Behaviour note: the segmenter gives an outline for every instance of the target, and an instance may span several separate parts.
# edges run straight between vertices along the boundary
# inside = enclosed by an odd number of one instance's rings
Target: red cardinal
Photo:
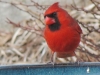
[[[48,8],[45,12],[44,17],[46,26],[45,27],[44,33],[44,37],[53,54],[52,55],[53,57],[54,52],[57,52],[57,56],[62,58],[72,56],[76,55],[75,54],[75,50],[79,44],[81,36],[82,31],[75,19],[74,19],[63,9],[58,6],[58,2],[56,3],[55,3]]]

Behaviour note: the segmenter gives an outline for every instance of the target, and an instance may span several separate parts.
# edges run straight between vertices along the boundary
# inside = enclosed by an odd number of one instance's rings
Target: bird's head
[[[63,23],[68,23],[67,24],[70,22],[70,15],[63,9],[59,7],[58,2],[55,3],[48,8],[45,12],[44,14],[44,18],[46,26],[48,26],[51,31],[56,31],[62,28],[63,26],[63,28],[66,27],[66,24]],[[67,21],[68,22],[66,22],[66,21]]]
[[[59,29],[60,29],[60,23],[58,18],[58,14],[59,8],[58,3],[59,2],[55,3],[46,10],[44,15],[45,23],[49,28],[51,31],[55,31]]]

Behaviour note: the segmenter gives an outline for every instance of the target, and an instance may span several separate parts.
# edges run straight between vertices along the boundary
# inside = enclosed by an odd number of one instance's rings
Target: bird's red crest
[[[52,5],[46,10],[44,15],[51,14],[52,12],[56,12],[59,8],[58,4],[60,3],[57,2]]]

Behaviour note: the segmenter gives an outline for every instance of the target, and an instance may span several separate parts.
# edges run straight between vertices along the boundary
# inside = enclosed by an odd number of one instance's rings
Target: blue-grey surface
[[[53,66],[54,65],[25,65],[11,66],[1,66],[0,69],[0,75],[100,75],[100,62],[99,64],[97,63],[98,64],[92,63],[93,64],[89,63],[87,65],[87,62],[84,66],[84,64],[79,65],[81,66],[77,65],[65,65],[67,64],[63,65],[62,64]]]

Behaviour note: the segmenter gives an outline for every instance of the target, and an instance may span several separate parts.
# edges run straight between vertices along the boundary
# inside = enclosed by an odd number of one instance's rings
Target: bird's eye
[[[44,18],[45,20],[46,16],[44,16]]]
[[[51,14],[55,15],[58,13],[55,12]]]

